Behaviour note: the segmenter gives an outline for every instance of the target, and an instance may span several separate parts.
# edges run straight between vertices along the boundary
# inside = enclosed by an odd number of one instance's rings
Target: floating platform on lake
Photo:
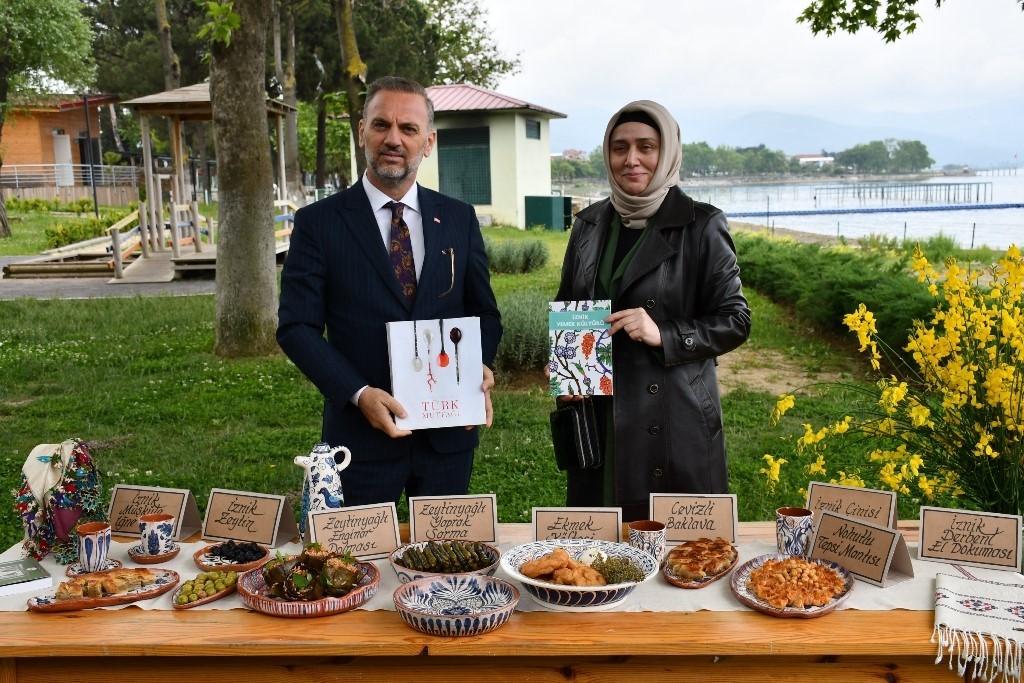
[[[1024,203],[1001,203],[997,204],[968,204],[877,207],[867,207],[799,210],[769,210],[734,212],[726,212],[730,218],[796,216],[889,213],[924,212],[977,210],[1014,209],[1024,208]]]

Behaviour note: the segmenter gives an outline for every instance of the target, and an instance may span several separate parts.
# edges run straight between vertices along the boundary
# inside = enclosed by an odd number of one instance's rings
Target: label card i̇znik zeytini
[[[275,548],[297,537],[299,532],[293,513],[284,496],[212,488],[203,525],[203,538],[212,540],[251,542]]]

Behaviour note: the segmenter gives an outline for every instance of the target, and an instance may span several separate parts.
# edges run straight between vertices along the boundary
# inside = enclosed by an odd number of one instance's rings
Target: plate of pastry
[[[60,584],[54,594],[29,598],[27,604],[29,611],[50,612],[71,611],[131,603],[156,597],[173,589],[179,580],[179,575],[173,570],[142,568],[119,568],[74,577]]]
[[[703,538],[684,542],[671,550],[666,556],[662,572],[666,580],[673,585],[681,588],[696,589],[706,586],[727,575],[737,565],[739,554],[733,543],[721,537],[715,539]]]
[[[733,573],[730,584],[732,592],[741,603],[757,611],[773,616],[785,618],[812,618],[824,615],[834,610],[848,598],[853,588],[854,578],[844,567],[830,561],[813,558],[804,558],[783,554],[770,554],[760,556],[743,564]]]

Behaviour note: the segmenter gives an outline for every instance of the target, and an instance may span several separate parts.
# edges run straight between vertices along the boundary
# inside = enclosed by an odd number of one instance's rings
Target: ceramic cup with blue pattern
[[[798,507],[783,507],[777,509],[776,514],[777,547],[778,552],[795,556],[807,556],[811,548],[811,541],[814,523],[813,513],[809,509]]]
[[[169,514],[162,513],[143,514],[139,518],[139,527],[141,535],[141,545],[144,553],[153,556],[166,554],[172,550],[174,546],[173,530],[175,517]]]
[[[111,525],[106,522],[96,522],[81,523],[76,530],[77,538],[78,561],[85,572],[94,572],[105,569],[111,542]]]
[[[666,543],[666,524],[655,520],[639,520],[628,523],[629,544],[638,549],[648,553],[660,564],[664,555]]]

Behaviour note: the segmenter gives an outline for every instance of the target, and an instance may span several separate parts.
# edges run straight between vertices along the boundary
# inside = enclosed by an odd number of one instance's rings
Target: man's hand
[[[493,373],[488,366],[483,365],[483,382],[481,387],[485,395],[486,428],[491,428],[493,419],[493,412],[490,394],[490,390],[494,387],[495,382]],[[464,428],[468,430],[474,429],[474,425],[468,425]]]
[[[400,403],[389,393],[381,389],[373,387],[367,387],[359,397],[358,405],[361,411],[371,426],[382,431],[393,439],[408,436],[413,433],[409,430],[402,430],[397,427],[392,416],[405,418],[407,413]]]

